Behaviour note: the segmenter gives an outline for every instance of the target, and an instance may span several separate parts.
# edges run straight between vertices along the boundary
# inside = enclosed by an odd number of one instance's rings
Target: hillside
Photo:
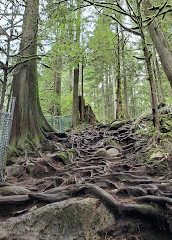
[[[135,240],[142,239],[171,239],[172,224],[171,220],[172,192],[172,158],[171,151],[172,137],[171,133],[172,127],[172,114],[161,114],[161,126],[160,131],[153,131],[151,115],[146,115],[134,120],[120,122],[116,121],[109,125],[94,124],[92,125],[84,124],[66,133],[51,133],[48,140],[41,149],[37,149],[35,153],[28,152],[23,156],[10,158],[6,169],[7,175],[6,182],[0,184],[0,196],[1,209],[0,214],[1,222],[0,239],[51,239],[71,239],[131,239]],[[60,212],[56,214],[58,208]],[[56,232],[55,228],[60,229]],[[87,224],[91,221],[91,225]]]

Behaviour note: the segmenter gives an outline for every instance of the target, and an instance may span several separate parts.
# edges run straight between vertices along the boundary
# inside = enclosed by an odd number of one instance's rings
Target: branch
[[[145,58],[143,57],[132,56],[135,58],[139,60],[145,60]]]
[[[25,60],[17,63],[13,66],[8,69],[8,74],[12,72],[16,67],[27,62],[31,60],[40,59],[42,59],[37,56],[35,57],[33,57]]]
[[[132,28],[128,28],[125,26],[120,22],[119,21],[117,18],[107,14],[105,14],[104,13],[102,14],[111,18],[117,22],[123,29],[129,32],[134,34],[135,35],[140,36],[140,33],[136,31],[135,32]]]
[[[93,6],[94,6],[102,7],[108,9],[113,10],[121,14],[126,16],[130,16],[130,14],[129,14],[124,10],[118,10],[114,8],[107,6],[103,6],[106,4],[102,3],[95,3],[91,1],[87,0],[83,0]],[[117,7],[119,8],[118,5]]]
[[[6,68],[5,64],[1,61],[0,62],[0,68],[4,70],[6,70]]]
[[[162,11],[166,6],[168,1],[167,1],[161,6],[163,7],[159,7],[159,9],[157,13],[152,17],[151,16],[151,20],[150,17],[144,21],[147,22],[147,21],[149,22],[145,25],[147,26],[143,26],[146,27],[152,23],[156,17],[160,16],[160,12],[162,16],[162,14],[166,14],[165,13],[161,13]],[[150,7],[148,10],[152,10]]]

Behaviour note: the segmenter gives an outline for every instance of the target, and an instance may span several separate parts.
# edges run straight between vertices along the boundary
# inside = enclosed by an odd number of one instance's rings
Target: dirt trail
[[[26,212],[33,207],[39,207],[48,203],[59,201],[73,197],[83,197],[90,196],[98,198],[108,207],[111,212],[114,212],[117,224],[106,229],[102,229],[100,233],[100,239],[114,239],[118,240],[127,239],[154,239],[165,240],[172,239],[168,229],[172,228],[171,217],[172,211],[172,192],[171,194],[172,181],[162,177],[147,176],[147,165],[137,163],[137,155],[142,152],[147,151],[151,145],[151,139],[148,137],[139,137],[134,134],[135,127],[131,121],[127,124],[115,130],[110,130],[108,126],[100,125],[84,125],[78,130],[64,134],[51,134],[49,143],[52,147],[51,151],[42,151],[39,158],[28,157],[24,160],[18,159],[20,165],[25,166],[20,174],[15,177],[7,177],[6,183],[1,183],[0,187],[10,184],[14,184],[25,187],[31,191],[29,194],[20,196],[4,196],[0,197],[1,220],[22,214]],[[65,158],[58,154],[62,151],[57,145],[57,141],[61,143],[63,147],[63,153],[66,153],[71,162],[70,164],[65,164]],[[26,163],[21,162],[27,161],[32,170],[26,167]]]

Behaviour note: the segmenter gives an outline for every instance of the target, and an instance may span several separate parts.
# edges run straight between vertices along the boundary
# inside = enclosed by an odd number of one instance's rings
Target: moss
[[[116,147],[120,147],[119,146],[118,142],[114,141],[112,141],[111,144]]]
[[[58,153],[58,156],[62,159],[65,164],[69,164],[72,162],[70,160],[67,152],[60,152],[62,153]]]
[[[12,157],[17,157],[21,155],[21,152],[17,149],[14,147],[10,145],[8,148],[7,155],[7,159],[10,159]]]
[[[30,192],[30,191],[23,187],[19,186],[6,186],[1,188],[0,189],[0,194],[4,196],[17,195],[22,195],[29,194]]]
[[[110,129],[112,130],[116,130],[126,124],[126,121],[115,121],[111,124]]]
[[[148,151],[143,153],[139,153],[137,156],[137,162],[142,163],[142,162],[146,162],[149,158],[150,160],[151,153],[152,155],[153,150],[152,149]]]

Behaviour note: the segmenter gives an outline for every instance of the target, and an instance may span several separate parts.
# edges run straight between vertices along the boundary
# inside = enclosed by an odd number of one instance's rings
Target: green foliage
[[[71,114],[72,110],[72,103],[71,80],[69,76],[69,71],[75,67],[81,61],[84,65],[84,95],[85,103],[91,106],[98,120],[102,123],[105,117],[105,123],[114,120],[114,106],[113,95],[112,72],[112,64],[114,67],[114,75],[117,75],[117,38],[115,25],[115,21],[101,14],[97,15],[95,11],[91,6],[89,15],[88,10],[81,9],[81,19],[77,19],[77,11],[73,11],[76,7],[77,1],[69,1],[58,5],[54,4],[54,0],[48,0],[43,9],[44,18],[43,16],[39,33],[39,44],[47,55],[41,61],[42,65],[39,66],[39,74],[40,72],[39,83],[41,105],[45,114],[51,114],[52,105],[59,101],[57,94],[54,93],[54,73],[58,72],[62,74],[62,99],[61,97],[62,114]],[[124,32],[125,44],[125,53],[127,81],[129,113],[130,117],[137,117],[147,110],[151,110],[150,91],[149,83],[147,80],[146,68],[144,60],[141,60],[136,57],[143,57],[140,37],[132,37],[126,32]],[[169,94],[169,85],[160,65],[162,85],[165,92],[165,97],[168,103],[172,103],[172,99]],[[81,33],[80,44],[76,40],[76,27],[81,24]],[[171,32],[168,26],[166,17],[163,23],[163,27],[169,38]],[[113,15],[115,12],[110,9],[102,9],[103,14]],[[145,31],[149,43],[149,51],[152,51],[152,46],[148,31]],[[136,10],[136,1],[129,1],[135,12]],[[58,68],[56,62],[59,57],[62,61],[62,66]],[[125,17],[116,15],[122,23]],[[122,98],[124,98],[124,87],[122,81]],[[123,82],[122,59],[121,59],[121,74]],[[121,33],[119,30],[120,40],[121,45]],[[103,98],[105,108],[103,111]],[[47,43],[47,47],[42,47]],[[81,93],[81,83],[79,93]],[[45,68],[46,65],[50,68]]]

